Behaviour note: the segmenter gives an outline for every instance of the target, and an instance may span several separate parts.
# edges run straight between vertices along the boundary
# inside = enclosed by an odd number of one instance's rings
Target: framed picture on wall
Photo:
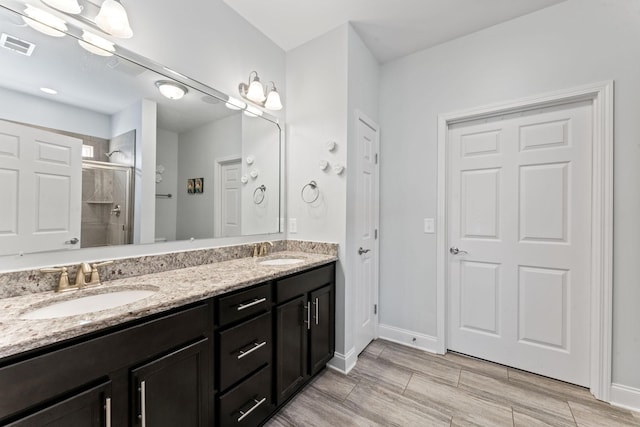
[[[194,193],[203,193],[204,178],[195,178],[194,189]]]
[[[188,194],[192,194],[194,193],[195,185],[195,179],[188,179],[187,182],[187,192]]]

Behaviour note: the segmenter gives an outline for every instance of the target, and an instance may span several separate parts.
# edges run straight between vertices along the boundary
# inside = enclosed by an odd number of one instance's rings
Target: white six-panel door
[[[447,185],[450,190],[448,239],[450,245],[448,298],[449,304],[448,349],[585,386],[589,385],[590,285],[589,281],[592,118],[592,103],[583,102],[475,122],[468,122],[450,126],[448,142],[450,165]]]
[[[241,233],[241,193],[242,189],[241,178],[241,160],[228,162],[221,164],[222,192],[222,196],[221,200],[222,204],[221,211],[222,237],[239,236]]]
[[[15,254],[22,252],[42,251],[79,248],[81,222],[82,140],[31,127],[0,120],[0,198],[2,205],[0,212],[0,255]]]

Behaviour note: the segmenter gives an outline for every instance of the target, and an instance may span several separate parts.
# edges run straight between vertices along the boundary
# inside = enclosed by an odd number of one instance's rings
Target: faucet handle
[[[99,263],[95,263],[91,264],[91,273],[90,280],[89,284],[93,285],[94,284],[100,284],[101,282],[98,270],[97,268],[103,266],[113,264],[114,260],[109,260],[111,261],[107,261]]]
[[[40,272],[47,273],[54,273],[61,272],[60,276],[57,289],[54,291],[61,292],[66,290],[71,289],[68,276],[68,271],[67,267],[53,267],[51,268],[46,268],[40,269]]]

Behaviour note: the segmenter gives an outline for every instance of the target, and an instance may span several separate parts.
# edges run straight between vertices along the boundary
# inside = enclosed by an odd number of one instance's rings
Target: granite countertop
[[[192,267],[108,281],[97,287],[62,293],[42,292],[8,298],[0,299],[0,358],[6,357],[112,326],[235,290],[338,260],[336,256],[294,251],[282,251],[263,258],[244,258]],[[157,290],[154,294],[141,300],[114,308],[91,313],[52,319],[32,320],[19,319],[24,313],[51,303],[102,293],[137,289],[148,290]],[[280,266],[265,266],[257,263],[269,258],[297,258],[304,259],[302,263]]]

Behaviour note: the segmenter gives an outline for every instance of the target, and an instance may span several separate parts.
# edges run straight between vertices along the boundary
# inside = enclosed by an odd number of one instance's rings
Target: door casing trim
[[[590,272],[591,287],[590,328],[590,391],[597,399],[609,401],[611,386],[613,258],[613,105],[614,81],[610,80],[511,101],[483,106],[476,108],[438,115],[438,163],[437,186],[437,256],[436,263],[437,297],[437,350],[443,355],[447,349],[447,291],[448,287],[447,194],[448,159],[447,155],[448,131],[450,125],[457,123],[585,100],[591,100],[593,108],[593,121],[591,219],[592,244],[590,250],[591,267]]]

